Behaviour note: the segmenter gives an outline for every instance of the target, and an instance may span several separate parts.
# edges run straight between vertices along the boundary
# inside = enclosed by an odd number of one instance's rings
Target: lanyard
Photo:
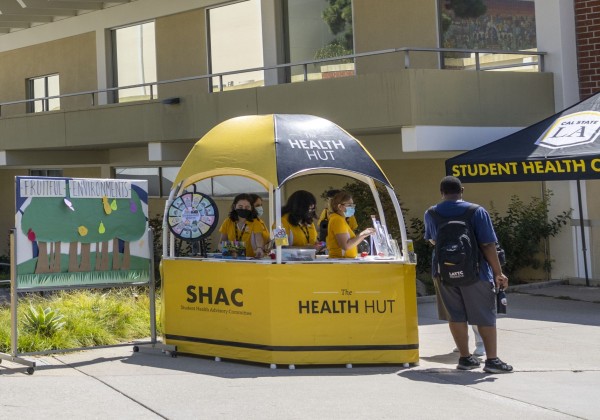
[[[244,225],[240,232],[238,228],[238,223],[236,222],[234,223],[235,231],[235,237],[237,241],[241,241],[244,233],[246,229],[247,225],[245,223]],[[238,235],[238,231],[239,233],[239,238]]]
[[[304,234],[304,236],[306,237],[306,241],[308,245],[310,243],[309,236],[309,232],[308,227],[303,225],[299,225],[299,226]]]

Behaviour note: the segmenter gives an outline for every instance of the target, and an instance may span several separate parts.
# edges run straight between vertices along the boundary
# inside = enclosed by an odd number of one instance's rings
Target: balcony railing
[[[149,89],[149,95],[145,95],[140,99],[153,100],[159,86],[170,84],[209,79],[218,80],[216,84],[209,83],[211,91],[221,92],[228,89],[223,79],[229,76],[255,72],[286,71],[291,75],[294,69],[301,68],[296,76],[288,76],[288,82],[309,81],[309,67],[329,63],[353,63],[349,70],[340,71],[342,77],[356,74],[354,64],[356,59],[392,54],[399,54],[403,56],[404,69],[411,69],[411,54],[418,53],[438,54],[438,68],[445,69],[473,71],[502,71],[522,69],[526,71],[544,72],[544,60],[545,52],[533,51],[470,50],[466,49],[428,48],[402,47],[393,49],[388,49],[315,60],[245,69],[152,82],[89,91],[85,91],[38,98],[4,102],[0,102],[0,118],[2,114],[2,108],[6,106],[34,103],[38,101],[45,101],[73,97],[90,96],[90,106],[97,106],[100,95],[114,95],[123,90],[137,88]],[[255,83],[243,87],[255,87]]]

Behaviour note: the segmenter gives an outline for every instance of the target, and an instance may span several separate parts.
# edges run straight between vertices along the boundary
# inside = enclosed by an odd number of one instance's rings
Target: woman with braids
[[[253,209],[251,197],[247,194],[243,193],[238,195],[234,198],[228,218],[224,221],[219,230],[221,234],[220,241],[221,243],[225,241],[234,242],[243,242],[245,245],[247,257],[263,258],[264,254],[264,243],[262,233],[263,227],[256,217],[255,209]]]

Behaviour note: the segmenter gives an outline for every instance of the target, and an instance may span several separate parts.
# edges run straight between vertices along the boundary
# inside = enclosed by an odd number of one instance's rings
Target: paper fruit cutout
[[[133,214],[134,213],[137,211],[137,207],[135,202],[134,200],[130,200],[130,210]]]
[[[106,230],[104,225],[103,222],[100,222],[99,229],[98,227],[98,231],[100,234],[104,234]]]
[[[65,198],[64,197],[64,202],[67,207],[72,211],[76,211],[75,210],[72,203],[69,199]]]
[[[105,196],[103,196],[102,199],[103,206],[105,214],[109,215],[112,211],[112,209],[108,201],[108,198]]]
[[[115,200],[114,198],[110,206],[112,210],[116,211],[118,207],[117,206],[116,198]]]
[[[34,242],[36,240],[36,236],[32,229],[30,228],[27,233],[27,236],[30,241]]]
[[[82,236],[86,236],[88,232],[88,229],[84,226],[79,226],[78,229],[78,233]]]

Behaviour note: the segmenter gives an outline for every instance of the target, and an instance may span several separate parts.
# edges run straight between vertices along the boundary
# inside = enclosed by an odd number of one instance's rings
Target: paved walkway
[[[424,299],[419,303],[420,365],[411,369],[398,366],[322,367],[318,368],[270,369],[261,365],[225,362],[182,356],[172,358],[155,351],[132,352],[131,346],[98,349],[37,358],[39,364],[34,375],[26,375],[22,366],[6,361],[0,365],[0,418],[5,419],[167,418],[172,419],[426,419],[560,419],[571,418],[600,419],[600,288],[557,285],[549,288],[524,290],[509,294],[509,311],[498,322],[500,356],[515,367],[515,373],[502,375],[485,374],[480,370],[464,372],[455,370],[457,358],[447,325],[436,320],[435,301]]]

